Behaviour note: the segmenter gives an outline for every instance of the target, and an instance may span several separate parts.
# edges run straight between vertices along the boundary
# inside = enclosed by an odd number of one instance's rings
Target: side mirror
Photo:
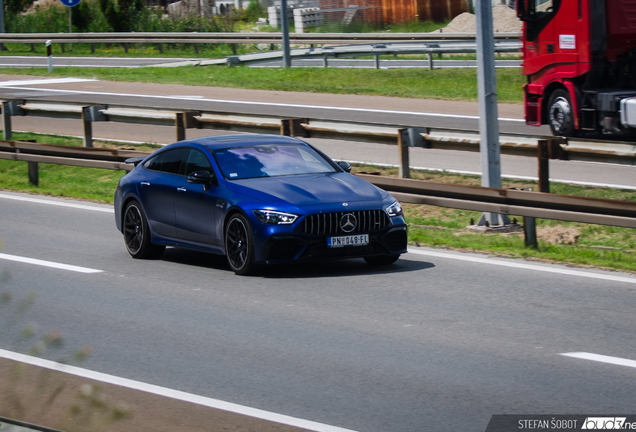
[[[337,161],[337,163],[345,172],[350,173],[352,168],[350,164],[346,161]]]
[[[195,171],[188,175],[187,180],[189,183],[196,184],[203,184],[204,190],[208,190],[213,181],[214,177],[207,171]]]
[[[516,0],[516,12],[517,16],[521,21],[525,21],[527,20],[527,16],[526,5],[525,0]]]

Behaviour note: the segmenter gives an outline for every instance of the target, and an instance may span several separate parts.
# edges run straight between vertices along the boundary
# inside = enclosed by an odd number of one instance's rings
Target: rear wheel
[[[124,238],[126,247],[129,253],[132,257],[141,259],[146,258],[157,258],[164,252],[165,246],[154,245],[150,241],[150,234],[147,220],[140,204],[136,201],[131,201],[126,207],[124,213],[123,224]]]
[[[374,266],[378,266],[389,265],[395,263],[399,259],[400,255],[384,255],[382,256],[372,256],[364,257],[364,260],[370,265]]]
[[[242,215],[237,213],[230,218],[227,224],[225,232],[225,249],[228,262],[231,269],[238,275],[248,275],[254,270],[253,255],[253,249],[248,220]]]
[[[575,115],[569,93],[563,89],[557,89],[551,94],[549,102],[549,111],[548,116],[549,122],[553,135],[557,136],[572,137],[576,135],[576,131],[574,123],[574,115]]]

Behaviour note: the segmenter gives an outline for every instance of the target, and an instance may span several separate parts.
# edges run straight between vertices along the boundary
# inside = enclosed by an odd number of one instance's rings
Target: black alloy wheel
[[[551,94],[549,102],[549,122],[552,133],[556,136],[572,137],[576,135],[576,131],[574,123],[574,118],[575,114],[573,110],[572,104],[569,93],[563,89],[557,89]]]
[[[237,213],[230,218],[227,224],[225,235],[225,249],[228,262],[231,269],[238,275],[248,275],[254,270],[251,236],[248,222],[244,216]]]
[[[132,257],[141,259],[146,258],[158,258],[164,251],[166,246],[161,246],[150,243],[150,235],[147,221],[139,203],[135,201],[131,201],[126,207],[124,213],[123,224],[124,238],[126,247],[129,253]]]
[[[400,255],[382,255],[380,256],[372,256],[364,257],[364,259],[369,265],[376,266],[380,266],[389,265],[395,263],[399,259]]]

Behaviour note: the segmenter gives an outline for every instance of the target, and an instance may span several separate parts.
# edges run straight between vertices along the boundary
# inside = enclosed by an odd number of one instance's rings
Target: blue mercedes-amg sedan
[[[407,228],[400,203],[390,194],[349,173],[351,168],[347,162],[335,162],[314,147],[298,139],[271,135],[234,135],[194,139],[171,144],[144,158],[137,158],[126,161],[137,164],[133,170],[121,178],[115,194],[115,214],[117,227],[123,234],[127,250],[133,258],[159,257],[168,245],[226,255],[231,270],[240,275],[250,274],[258,264],[283,263],[314,260],[362,257],[371,265],[387,265],[395,262],[407,248]]]

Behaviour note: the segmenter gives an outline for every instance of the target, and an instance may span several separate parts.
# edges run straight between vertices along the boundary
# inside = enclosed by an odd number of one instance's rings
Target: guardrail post
[[[541,192],[550,193],[549,170],[549,163],[548,140],[538,140],[537,144],[538,168],[538,181],[539,191]]]
[[[95,52],[95,44],[93,43],[90,44],[91,53],[94,54]]]
[[[97,121],[108,121],[107,117],[101,111],[106,109],[108,105],[96,105],[94,106],[82,107],[82,112],[81,117],[83,125],[83,147],[93,147],[92,130],[92,122]]]
[[[28,162],[28,170],[29,182],[35,186],[39,186],[39,170],[38,163],[36,162]]]
[[[3,138],[7,140],[11,139],[12,135],[12,127],[11,116],[22,115],[26,114],[19,106],[25,102],[22,100],[15,100],[13,101],[8,101],[2,102],[2,120]]]
[[[323,54],[323,67],[327,68],[328,66],[328,56],[325,54]]]
[[[186,139],[186,128],[183,113],[177,113],[176,116],[175,120],[176,132],[176,141],[181,141]]]
[[[3,140],[11,140],[12,134],[11,115],[9,111],[8,106],[10,102],[2,102],[2,118]]]
[[[429,52],[428,55],[428,68],[429,70],[433,70],[433,54]]]
[[[163,54],[164,50],[163,43],[158,43],[157,46],[158,44],[158,49],[161,54]]]
[[[377,54],[374,54],[374,69],[379,69],[379,54],[375,53]]]
[[[523,216],[524,223],[523,224],[524,231],[525,245],[529,247],[537,248],[538,246],[537,236],[536,229],[536,221],[534,217],[529,217]]]
[[[398,129],[398,146],[399,168],[399,172],[398,176],[401,178],[410,178],[410,171],[409,148],[409,129]]]
[[[93,147],[92,132],[92,125],[91,116],[89,111],[90,107],[83,107],[82,112],[81,118],[83,125],[83,147]]]
[[[128,53],[128,43],[123,43],[123,48],[124,46],[125,53]]]
[[[309,136],[306,130],[302,125],[304,123],[308,123],[308,119],[298,119],[282,119],[281,122],[280,134],[284,136],[298,137],[298,136],[306,138]]]
[[[176,113],[175,123],[176,129],[176,141],[181,141],[186,139],[186,129],[195,127],[195,121],[194,116],[201,114],[198,112],[191,111],[187,112],[182,112]]]

